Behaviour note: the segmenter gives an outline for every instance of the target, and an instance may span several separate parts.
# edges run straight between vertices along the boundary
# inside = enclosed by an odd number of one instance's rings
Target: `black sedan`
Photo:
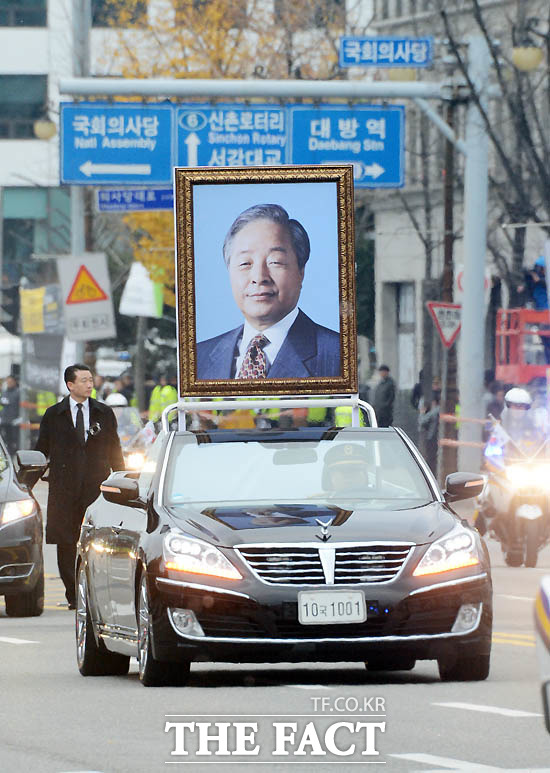
[[[6,612],[9,616],[37,616],[43,613],[44,601],[43,527],[42,516],[38,503],[31,493],[32,486],[46,468],[46,459],[42,453],[35,451],[18,451],[16,455],[17,465],[17,473],[4,445],[0,441],[0,595],[4,595]]]
[[[156,438],[142,472],[115,473],[102,486],[102,495],[88,509],[81,531],[77,561],[76,639],[78,667],[83,675],[127,673],[130,656],[137,657],[143,685],[185,684],[193,660],[237,662],[363,661],[369,670],[412,669],[418,659],[436,659],[443,680],[482,680],[489,672],[492,622],[492,591],[488,553],[479,533],[456,515],[449,503],[481,493],[481,476],[465,473],[449,475],[443,495],[421,456],[405,434],[396,428],[322,428],[275,430],[164,431]]]

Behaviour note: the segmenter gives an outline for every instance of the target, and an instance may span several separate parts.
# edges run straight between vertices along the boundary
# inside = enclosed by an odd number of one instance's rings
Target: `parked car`
[[[47,464],[44,455],[37,451],[17,451],[16,456],[17,473],[4,445],[0,440],[0,595],[4,595],[6,612],[9,616],[37,616],[43,613],[44,601],[43,522],[39,504],[31,492],[32,486],[45,470]]]
[[[114,473],[102,486],[102,495],[88,508],[81,531],[77,561],[76,651],[81,675],[120,674],[128,671],[130,656],[137,657],[143,685],[185,684],[193,659],[234,662],[363,661],[369,670],[410,670],[419,659],[436,659],[442,680],[482,680],[489,674],[492,622],[492,589],[488,551],[478,532],[455,514],[450,503],[480,494],[483,482],[479,474],[457,473],[448,476],[443,494],[420,454],[401,429],[329,428],[169,431],[166,421],[140,472]]]

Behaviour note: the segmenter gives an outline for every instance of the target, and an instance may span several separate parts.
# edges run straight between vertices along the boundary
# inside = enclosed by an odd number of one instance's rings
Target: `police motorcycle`
[[[538,427],[529,412],[532,402],[529,393],[523,389],[514,387],[505,394],[505,407],[500,422],[491,417],[491,430],[484,452],[487,481],[478,503],[477,529],[483,534],[487,531],[500,542],[506,564],[512,566],[536,567],[539,551],[550,542],[550,437]]]
[[[127,470],[140,470],[145,462],[146,450],[148,445],[155,438],[155,431],[153,422],[144,423],[137,408],[129,405],[126,398],[123,394],[115,392],[107,396],[104,402],[113,409],[117,420],[117,430]]]

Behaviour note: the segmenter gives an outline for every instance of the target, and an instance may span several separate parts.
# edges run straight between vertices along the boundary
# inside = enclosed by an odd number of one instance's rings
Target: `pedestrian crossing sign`
[[[67,297],[66,304],[73,304],[107,300],[108,297],[88,270],[85,265],[81,265],[78,271],[69,293]]]

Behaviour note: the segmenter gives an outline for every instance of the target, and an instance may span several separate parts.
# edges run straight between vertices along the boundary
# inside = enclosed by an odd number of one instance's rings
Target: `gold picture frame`
[[[174,169],[179,392],[181,397],[280,395],[338,395],[358,393],[352,165],[310,166],[203,168],[178,168]],[[268,339],[261,377],[235,376],[252,371],[243,368],[247,334],[278,322],[281,314],[285,315],[279,328],[269,328],[272,339]],[[264,229],[290,246],[265,247]],[[247,244],[259,228],[263,229],[260,247]],[[279,278],[272,279],[273,267],[279,268]],[[242,290],[243,280],[256,291]]]

